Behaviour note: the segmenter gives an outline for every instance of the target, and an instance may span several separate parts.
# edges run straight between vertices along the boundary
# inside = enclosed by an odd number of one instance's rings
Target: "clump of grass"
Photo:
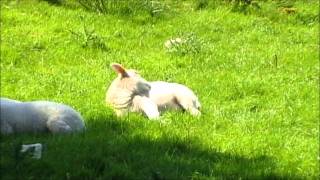
[[[196,4],[194,5],[196,10],[198,10],[203,9],[207,7],[209,3],[208,0],[198,0],[194,2]]]
[[[110,1],[100,0],[78,0],[77,2],[83,7],[88,10],[94,11],[100,13],[106,13],[107,11],[107,6],[108,6]]]
[[[42,42],[38,40],[34,41],[31,47],[31,50],[38,51],[45,50],[46,48],[45,44]]]
[[[232,11],[237,12],[248,13],[255,10],[260,8],[260,7],[257,1],[247,0],[222,0],[218,1],[206,0],[194,0],[194,8],[197,10],[206,9],[210,8],[211,9],[215,9],[216,7],[224,5],[225,6],[231,6]]]
[[[86,9],[92,11],[103,14],[109,14],[130,15],[134,15],[142,13],[140,12],[145,12],[152,16],[152,17],[159,16],[168,9],[168,6],[161,2],[156,0],[124,0],[120,1],[112,0],[78,0],[79,4]]]
[[[260,8],[259,4],[255,1],[247,0],[234,0],[236,1],[231,1],[232,3],[232,11],[236,12],[240,12],[246,14],[254,12],[257,10],[261,9]]]
[[[143,6],[152,17],[159,16],[160,16],[169,9],[168,6],[163,3],[159,2],[161,1],[155,1],[157,0],[150,1],[146,0],[145,2],[144,0]]]
[[[210,8],[213,9],[219,5],[222,4],[222,1],[218,1],[206,0],[194,0],[193,5],[195,10],[198,10]]]
[[[168,52],[171,53],[182,56],[189,54],[194,54],[201,53],[199,52],[203,49],[204,43],[204,41],[199,38],[198,38],[196,34],[192,32],[193,33],[189,33],[179,36],[179,38],[172,39],[168,40],[165,44],[166,47]]]
[[[97,33],[94,28],[88,28],[84,22],[82,28],[80,31],[76,31],[70,30],[69,31],[76,39],[81,45],[83,48],[87,48],[87,47],[91,48],[104,50],[108,50],[108,48],[102,36]],[[80,17],[81,20],[84,21],[83,17]]]
[[[265,1],[243,0],[223,0],[219,1],[203,0],[193,0],[194,9],[198,10],[205,9],[214,9],[217,7],[222,6],[230,8],[232,12],[241,13],[247,15],[254,15],[268,18],[272,21],[276,22],[285,23],[289,22],[295,24],[311,25],[319,21],[318,11],[316,7],[304,9],[303,8],[309,6],[304,4],[300,1],[288,1],[284,0],[278,1]],[[316,3],[312,1],[308,3]]]
[[[58,5],[62,5],[64,1],[65,0],[43,0],[51,4]]]

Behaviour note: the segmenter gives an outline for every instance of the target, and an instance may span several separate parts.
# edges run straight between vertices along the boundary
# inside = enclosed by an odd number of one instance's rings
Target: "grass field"
[[[86,133],[61,136],[34,134],[2,136],[0,146],[0,175],[2,179],[215,179],[317,179],[319,175],[319,13],[319,1],[291,1],[295,12],[286,14],[275,2],[259,2],[260,9],[251,8],[247,11],[236,10],[229,5],[209,6],[196,10],[194,1],[164,1],[170,5],[161,13],[156,15],[140,12],[133,15],[108,14],[104,15],[82,9],[78,6],[56,5],[43,1],[1,1],[1,96],[21,100],[50,100],[65,103],[80,111],[86,121],[87,129]],[[181,83],[190,87],[198,96],[202,105],[202,117],[196,118],[181,112],[168,112],[162,115],[159,121],[151,121],[142,115],[132,114],[123,118],[117,118],[111,109],[105,105],[105,92],[107,87],[117,75],[108,67],[111,62],[121,62],[125,67],[138,69],[147,80],[161,80]],[[42,159],[37,160],[19,155],[19,144],[42,143],[46,146]],[[182,48],[169,52],[164,47],[164,41],[177,37],[187,37],[191,40]]]

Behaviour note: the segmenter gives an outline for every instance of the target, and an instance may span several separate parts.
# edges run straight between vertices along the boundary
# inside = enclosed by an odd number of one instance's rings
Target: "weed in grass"
[[[183,56],[189,54],[195,54],[200,53],[200,52],[204,47],[205,44],[204,41],[197,37],[195,33],[191,32],[193,33],[188,33],[182,34],[176,38],[170,39],[165,42],[165,46],[168,52],[171,53],[181,56]]]
[[[233,0],[232,11],[236,12],[240,12],[246,14],[253,13],[253,12],[258,10],[261,9],[261,8],[257,2],[249,0],[235,0],[234,2]]]
[[[219,1],[207,0],[193,0],[193,8],[196,10],[214,9],[222,5],[222,4],[226,4],[228,2],[223,1]]]
[[[165,4],[161,2],[156,0],[152,0],[150,1],[146,0],[145,2],[144,0],[143,6],[152,17],[158,17],[162,15],[164,13],[168,11],[169,11],[169,7]]]
[[[207,8],[208,4],[209,6],[209,1],[207,0],[196,0],[194,3],[196,4],[194,5],[196,10],[204,9]]]
[[[158,17],[165,12],[168,8],[165,4],[159,1],[155,0],[123,0],[119,1],[115,0],[78,0],[78,1],[85,9],[93,11],[104,14],[109,14],[130,15],[137,15],[143,12],[147,12],[151,17]]]
[[[61,5],[64,3],[62,2],[66,0],[43,0],[51,4],[57,5]]]
[[[84,17],[80,17],[83,23],[82,30],[81,30],[77,32],[76,31],[70,30],[69,31],[76,39],[81,45],[82,47],[87,48],[87,47],[96,49],[100,49],[105,51],[109,49],[108,48],[104,41],[103,37],[96,32],[94,28],[88,28],[85,23],[84,21]]]
[[[107,8],[109,4],[112,1],[110,0],[78,0],[79,4],[86,9],[89,10],[99,13],[107,13]],[[114,4],[116,3],[114,2],[113,2]]]
[[[34,41],[32,45],[31,50],[38,51],[45,50],[46,48],[44,43],[40,41]]]

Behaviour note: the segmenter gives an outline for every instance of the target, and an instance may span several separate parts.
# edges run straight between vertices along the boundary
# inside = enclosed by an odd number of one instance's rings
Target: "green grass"
[[[284,14],[279,12],[273,2],[261,2],[262,10],[247,14],[231,11],[231,7],[222,5],[214,8],[206,8],[196,11],[192,2],[184,0],[181,6],[177,2],[170,7],[175,9],[160,17],[151,17],[147,13],[133,16],[101,15],[74,7],[56,6],[43,1],[21,1],[19,5],[13,1],[1,2],[1,96],[27,101],[43,99],[66,103],[80,111],[86,121],[87,129],[86,133],[63,136],[45,135],[22,135],[2,136],[0,146],[1,179],[186,179],[316,179],[319,175],[319,85],[319,45],[318,2],[295,1],[292,6],[298,9],[296,14]],[[123,118],[117,118],[111,109],[105,106],[104,100],[106,88],[116,75],[109,67],[110,62],[120,62],[126,67],[138,69],[147,80],[163,80],[185,84],[194,90],[202,104],[203,117],[195,118],[180,112],[166,112],[159,121],[150,121],[142,115],[132,114]],[[197,44],[187,45],[200,47],[200,51],[187,53],[167,52],[163,45],[166,39],[193,34]],[[46,146],[42,159],[38,160],[20,156],[17,152],[19,144],[43,142]],[[95,35],[97,40],[87,40],[85,35]],[[99,43],[104,44],[106,48],[100,48]]]

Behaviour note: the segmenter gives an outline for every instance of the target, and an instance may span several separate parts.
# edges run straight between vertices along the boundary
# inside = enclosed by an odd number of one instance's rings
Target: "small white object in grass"
[[[174,46],[178,46],[186,42],[187,41],[181,38],[173,38],[175,39],[170,39],[165,42],[164,46],[168,49],[170,49],[174,47]]]
[[[21,151],[19,152],[24,153],[30,151],[32,152],[33,150],[33,154],[32,158],[39,159],[42,157],[42,144],[40,143],[36,143],[34,144],[26,144],[28,145],[23,144],[22,147]]]

